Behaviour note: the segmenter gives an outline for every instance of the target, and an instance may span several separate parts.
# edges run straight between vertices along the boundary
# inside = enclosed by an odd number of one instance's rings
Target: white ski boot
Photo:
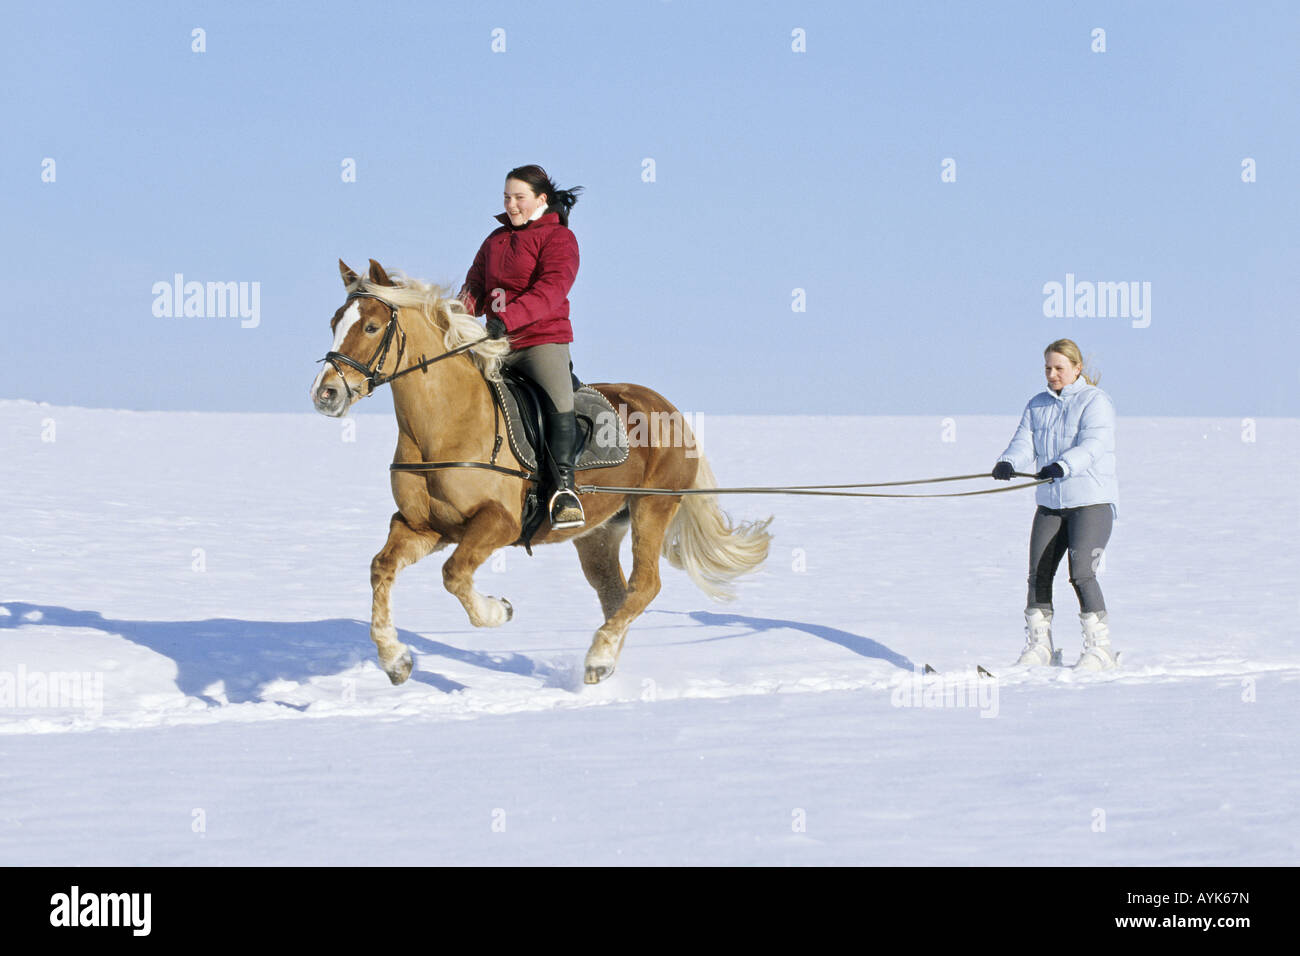
[[[1051,633],[1052,610],[1034,607],[1025,609],[1027,642],[1017,662],[1017,666],[1046,666],[1053,663],[1054,655]]]
[[[1118,654],[1111,649],[1107,619],[1107,611],[1080,613],[1084,642],[1083,651],[1074,669],[1091,671],[1112,669],[1118,665]]]

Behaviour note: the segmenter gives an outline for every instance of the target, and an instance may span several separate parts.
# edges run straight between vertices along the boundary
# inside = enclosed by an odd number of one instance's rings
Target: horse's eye
[[[378,331],[378,326],[372,324],[367,326],[365,330],[367,334],[372,334]]]

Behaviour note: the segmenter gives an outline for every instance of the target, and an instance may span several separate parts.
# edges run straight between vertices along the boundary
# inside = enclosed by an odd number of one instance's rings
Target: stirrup
[[[585,515],[580,500],[575,492],[567,488],[560,488],[553,493],[548,504],[548,511],[552,528],[556,530],[583,526],[585,522]]]

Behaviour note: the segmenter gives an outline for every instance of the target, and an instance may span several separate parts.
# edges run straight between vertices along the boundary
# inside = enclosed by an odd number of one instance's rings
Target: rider
[[[487,315],[486,330],[493,339],[508,336],[511,349],[503,363],[524,373],[542,389],[548,401],[546,434],[547,448],[557,470],[557,488],[548,505],[552,528],[579,527],[586,521],[574,484],[577,435],[569,343],[573,341],[568,295],[577,274],[580,259],[576,240],[568,225],[568,216],[583,187],[560,190],[540,165],[526,165],[510,170],[505,179],[504,212],[494,217],[503,224],[486,238],[476,256],[458,296],[472,315]]]
[[[1036,461],[1043,466],[1035,477],[1053,481],[1037,486],[1037,507],[1031,531],[1027,605],[1025,609],[1027,643],[1017,663],[1040,666],[1051,662],[1054,652],[1051,637],[1053,579],[1062,557],[1068,549],[1070,579],[1079,600],[1084,647],[1076,669],[1099,670],[1117,666],[1110,644],[1107,611],[1095,572],[1117,516],[1118,485],[1115,466],[1115,408],[1110,397],[1096,386],[1096,379],[1084,373],[1080,348],[1068,338],[1052,342],[1044,352],[1047,387],[1028,402],[1017,431],[991,473],[994,479],[1009,480],[1015,472],[1025,472]]]

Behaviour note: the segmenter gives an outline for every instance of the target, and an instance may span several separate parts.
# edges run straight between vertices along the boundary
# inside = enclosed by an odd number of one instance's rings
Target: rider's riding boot
[[[558,413],[549,413],[547,419],[547,447],[557,473],[557,488],[550,500],[548,508],[552,529],[560,529],[585,525],[585,517],[580,500],[575,490],[574,478],[578,439],[576,417],[573,411]]]

